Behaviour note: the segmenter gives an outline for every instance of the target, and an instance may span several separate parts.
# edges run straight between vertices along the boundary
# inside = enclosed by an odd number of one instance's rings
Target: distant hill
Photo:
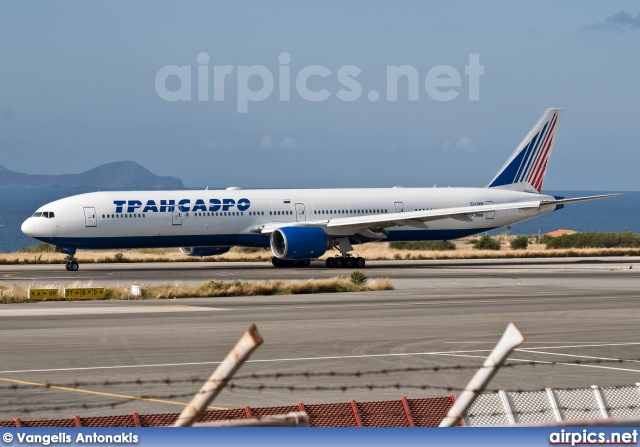
[[[67,187],[109,189],[131,189],[138,190],[149,189],[154,190],[165,189],[185,189],[182,182],[178,177],[157,176],[142,166],[132,161],[120,161],[102,165],[78,174],[64,174],[58,175],[28,174],[12,171],[0,165],[0,187]]]

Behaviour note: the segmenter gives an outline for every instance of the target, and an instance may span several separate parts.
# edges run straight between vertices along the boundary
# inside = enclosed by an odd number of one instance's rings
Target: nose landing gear
[[[75,247],[70,247],[56,246],[55,251],[59,253],[63,253],[67,255],[65,258],[66,263],[65,267],[67,271],[71,271],[76,272],[79,268],[79,263],[75,257],[76,249]]]
[[[65,259],[67,262],[65,266],[66,270],[75,272],[79,270],[79,265],[78,260],[70,256],[67,256]]]

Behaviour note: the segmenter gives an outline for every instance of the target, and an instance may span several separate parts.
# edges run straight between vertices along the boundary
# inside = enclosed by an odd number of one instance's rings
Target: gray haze
[[[0,7],[0,164],[14,171],[42,174],[77,173],[107,162],[134,160],[158,175],[180,177],[186,186],[303,187],[364,186],[483,186],[491,179],[547,106],[566,108],[543,189],[638,190],[639,142],[640,5],[634,1],[506,2],[175,2],[145,1],[61,2],[3,2]],[[237,113],[237,66],[265,66],[275,75],[275,89],[267,100],[248,103],[248,113]],[[155,91],[156,74],[166,65],[192,66],[192,101],[166,101]],[[197,101],[198,54],[209,54],[209,92],[213,95],[213,65],[236,66],[225,85],[223,101]],[[436,65],[450,65],[462,75],[457,97],[450,101],[435,101],[425,90],[425,75]],[[387,101],[386,66],[413,65],[419,74],[419,100],[409,102],[406,79],[399,83],[397,101]],[[332,97],[315,103],[304,99],[295,91],[295,75],[307,65],[323,65],[332,72],[327,78],[314,77],[307,83],[312,90],[328,89]],[[356,65],[362,72],[357,79],[364,93],[351,103],[338,99],[336,72],[344,65]],[[479,84],[479,101],[470,101],[469,77],[464,74],[470,54],[478,54],[484,71]],[[290,101],[278,100],[279,55],[284,52],[290,54],[291,88]],[[181,85],[174,76],[164,84],[175,91]],[[380,91],[380,101],[370,101],[368,91]],[[253,78],[250,88],[258,90],[262,82]]]

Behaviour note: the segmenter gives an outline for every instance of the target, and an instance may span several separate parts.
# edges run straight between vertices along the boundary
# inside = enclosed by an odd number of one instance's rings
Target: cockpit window
[[[54,218],[55,216],[53,212],[48,212],[44,211],[46,212],[37,212],[31,217],[39,217],[50,218]]]

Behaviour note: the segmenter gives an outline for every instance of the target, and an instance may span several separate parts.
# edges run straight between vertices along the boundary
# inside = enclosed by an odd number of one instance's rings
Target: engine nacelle
[[[187,256],[194,257],[198,257],[213,256],[223,254],[229,251],[231,247],[180,247],[181,253]]]
[[[303,227],[285,227],[274,230],[271,234],[270,240],[271,250],[276,258],[288,260],[298,260],[321,257],[329,247],[329,240],[325,232],[321,228]]]

